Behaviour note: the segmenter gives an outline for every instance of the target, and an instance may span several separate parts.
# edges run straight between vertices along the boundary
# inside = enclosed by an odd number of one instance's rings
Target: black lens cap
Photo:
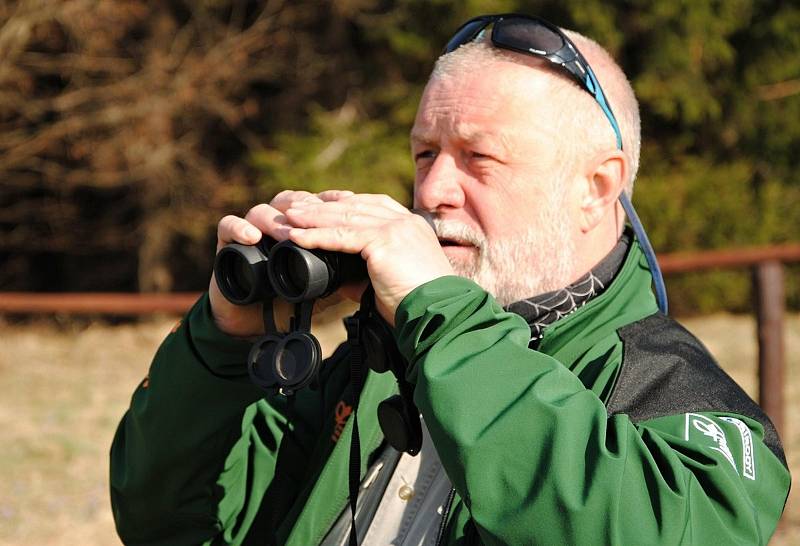
[[[316,376],[322,361],[320,344],[314,336],[305,332],[292,332],[282,339],[280,346],[276,350],[272,359],[272,370],[278,386],[287,393],[297,390],[309,384]]]
[[[273,362],[277,351],[282,341],[281,337],[274,335],[267,335],[258,339],[252,347],[248,357],[248,372],[254,384],[265,390],[274,389],[278,386],[278,378],[275,376]]]
[[[388,443],[398,451],[416,455],[421,448],[422,436],[420,418],[411,405],[399,395],[395,395],[379,403],[378,409],[378,418],[381,429]]]

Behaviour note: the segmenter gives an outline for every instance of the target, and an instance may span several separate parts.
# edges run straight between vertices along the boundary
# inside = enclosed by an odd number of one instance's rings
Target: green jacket
[[[520,316],[504,311],[480,286],[460,277],[445,277],[423,285],[408,295],[397,310],[395,333],[415,387],[415,399],[457,495],[446,527],[447,544],[765,544],[774,530],[788,495],[790,478],[774,428],[756,406],[718,369],[699,342],[657,311],[650,289],[650,276],[639,246],[634,243],[622,269],[604,293],[548,328],[537,350],[529,349],[530,328]],[[347,504],[352,398],[347,351],[341,347],[324,365],[318,390],[304,389],[291,399],[262,392],[250,384],[244,364],[251,343],[230,338],[216,329],[204,296],[158,350],[146,380],[137,388],[111,449],[111,497],[118,533],[127,544],[287,544],[305,546],[319,543]],[[376,417],[377,404],[395,392],[396,381],[388,374],[369,373],[358,407],[363,472],[383,441]]]

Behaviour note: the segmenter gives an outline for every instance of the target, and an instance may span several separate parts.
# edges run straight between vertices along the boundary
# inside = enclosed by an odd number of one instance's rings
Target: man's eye
[[[423,151],[416,153],[414,157],[417,162],[424,160],[428,160],[435,159],[436,155],[436,152],[432,150],[423,150]]]
[[[473,151],[474,152],[470,152],[470,157],[473,159],[490,159],[490,156],[482,153]]]

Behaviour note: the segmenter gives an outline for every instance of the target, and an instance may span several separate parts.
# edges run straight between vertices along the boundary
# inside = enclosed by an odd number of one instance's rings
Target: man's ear
[[[627,159],[620,149],[601,153],[588,161],[585,168],[580,203],[580,228],[583,233],[590,232],[605,220],[612,222],[616,225],[615,206],[619,195],[623,191],[628,169]]]

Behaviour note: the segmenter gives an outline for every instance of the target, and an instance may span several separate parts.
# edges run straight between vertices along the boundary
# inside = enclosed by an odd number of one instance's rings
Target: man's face
[[[458,274],[472,279],[505,304],[565,286],[573,279],[575,219],[578,210],[570,196],[572,166],[559,165],[554,144],[560,136],[552,125],[544,74],[530,67],[506,61],[498,61],[482,70],[438,78],[430,81],[423,95],[412,132],[411,145],[416,167],[414,206],[435,213],[437,232],[445,253]]]

